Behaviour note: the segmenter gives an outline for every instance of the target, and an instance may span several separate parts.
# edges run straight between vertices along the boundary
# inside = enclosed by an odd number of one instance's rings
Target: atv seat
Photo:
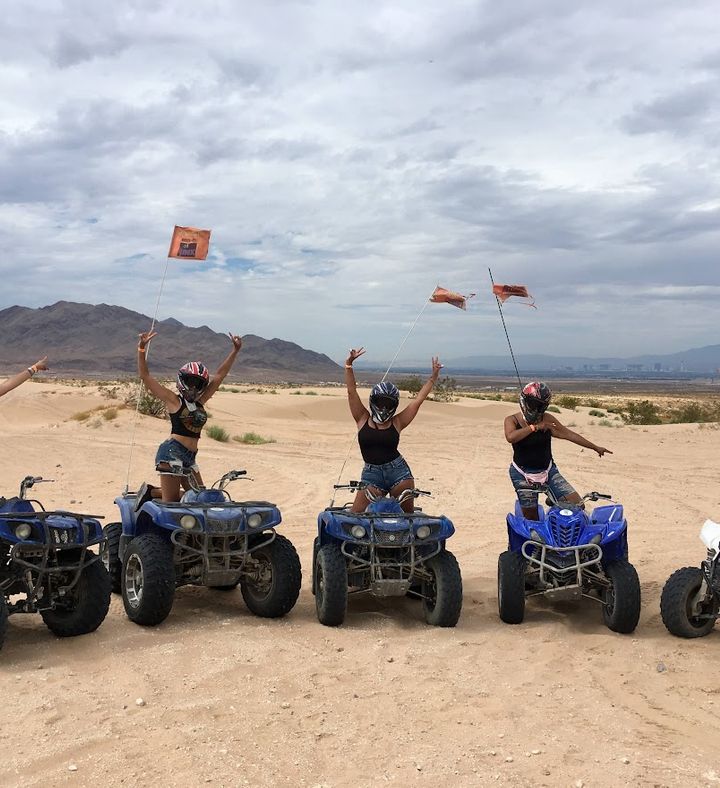
[[[220,489],[204,489],[199,491],[191,490],[185,492],[181,499],[182,503],[199,503],[204,504],[225,502],[227,499],[226,495]]]

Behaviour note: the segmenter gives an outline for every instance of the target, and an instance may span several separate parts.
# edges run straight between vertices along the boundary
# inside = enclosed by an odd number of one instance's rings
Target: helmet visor
[[[179,378],[183,392],[190,398],[194,398],[200,395],[207,385],[207,381],[203,378],[199,376],[186,373],[181,373]]]

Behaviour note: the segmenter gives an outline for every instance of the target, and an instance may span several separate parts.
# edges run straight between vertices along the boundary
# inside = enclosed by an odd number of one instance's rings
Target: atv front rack
[[[521,550],[523,556],[535,570],[543,587],[539,593],[552,597],[578,597],[583,596],[583,572],[599,565],[603,554],[601,547],[595,543],[558,548],[537,541],[529,540],[523,543]],[[563,565],[547,562],[548,554],[555,554],[567,563]],[[549,580],[549,576],[559,577],[564,581],[574,579],[575,583],[565,581],[562,586],[557,586]],[[602,577],[598,575],[593,578],[602,581]],[[575,578],[567,577],[574,572]]]

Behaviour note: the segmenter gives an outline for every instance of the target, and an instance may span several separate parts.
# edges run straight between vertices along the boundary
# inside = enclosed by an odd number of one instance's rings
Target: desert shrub
[[[247,432],[242,435],[237,435],[233,437],[233,440],[240,443],[254,445],[258,445],[277,442],[272,438],[266,438],[254,432]]]
[[[212,425],[206,428],[206,435],[210,438],[217,441],[222,442],[228,442],[230,437],[228,432],[223,428],[219,425]]]
[[[399,390],[408,392],[412,397],[416,396],[422,387],[423,383],[419,375],[412,375],[399,379],[396,384]]]
[[[554,405],[549,405],[551,406],[548,406],[547,410],[554,413],[559,413],[561,412],[560,408]]]
[[[599,409],[604,408],[604,404],[599,400],[595,398],[589,398],[584,400],[583,404],[590,408],[594,408]]]
[[[555,396],[554,401],[556,405],[562,408],[574,411],[580,404],[580,398],[568,395]]]
[[[713,404],[705,404],[694,401],[683,404],[678,408],[672,410],[670,414],[670,421],[673,423],[703,423],[720,421],[720,406]]]
[[[129,408],[136,409],[142,414],[158,418],[164,418],[166,414],[165,404],[160,399],[156,397],[144,387],[136,383],[129,388],[125,396],[124,402]]]
[[[433,394],[433,398],[435,401],[446,402],[453,402],[459,400],[456,394],[457,390],[457,382],[455,378],[449,377],[445,377],[438,380],[434,387]]]
[[[637,425],[642,425],[661,424],[662,422],[659,411],[656,405],[648,400],[643,400],[639,402],[628,402],[624,411],[621,415],[623,420],[626,424]]]
[[[98,393],[102,395],[105,399],[118,399],[120,395],[120,385],[111,385],[108,383],[101,383],[98,387]]]
[[[589,411],[589,415],[591,416],[600,417],[605,417],[605,412],[600,410],[594,409],[593,409]]]
[[[598,423],[599,426],[607,427],[611,427],[615,426],[612,421],[609,420],[605,418],[601,419]]]
[[[117,408],[107,408],[102,411],[102,415],[105,420],[108,421],[114,420],[117,416]]]
[[[88,420],[92,414],[92,411],[84,411],[73,414],[70,419],[82,422]]]

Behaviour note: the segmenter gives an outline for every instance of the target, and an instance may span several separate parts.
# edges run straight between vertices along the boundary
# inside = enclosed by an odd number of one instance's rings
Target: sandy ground
[[[269,785],[306,786],[445,785],[594,786],[598,785],[683,786],[720,784],[720,628],[704,640],[685,641],[669,636],[659,617],[659,594],[673,569],[702,560],[699,529],[706,516],[720,516],[715,463],[718,431],[691,425],[642,428],[593,426],[585,413],[559,416],[616,453],[602,459],[567,443],[556,443],[556,462],[579,490],[607,490],[625,504],[630,523],[630,553],[642,580],[643,612],[636,634],[622,637],[605,629],[597,603],[554,605],[531,601],[523,626],[505,626],[497,616],[496,560],[506,541],[504,517],[514,498],[507,472],[510,451],[502,436],[502,419],[513,406],[469,399],[456,404],[426,403],[400,445],[420,485],[434,491],[424,510],[447,513],[458,529],[450,544],[464,572],[464,612],[455,630],[426,627],[418,602],[354,598],[344,627],[330,630],[317,623],[310,587],[311,549],[317,513],[329,504],[332,486],[351,447],[343,479],[358,478],[361,464],[342,390],[329,390],[318,395],[219,393],[210,405],[213,421],[233,434],[254,431],[278,441],[261,447],[202,440],[199,460],[209,482],[231,467],[245,467],[255,481],[238,484],[238,497],[273,499],[283,511],[282,531],[295,543],[303,564],[303,589],[296,608],[282,621],[251,617],[237,594],[183,587],[167,622],[152,630],[128,622],[118,596],[97,633],[64,641],[49,634],[38,616],[13,616],[0,660],[3,700],[0,710],[0,785]],[[126,483],[133,414],[122,411],[116,420],[71,421],[72,414],[107,403],[93,389],[33,382],[2,398],[1,410],[3,494],[13,494],[27,472],[57,479],[37,490],[44,503],[117,518],[113,500]],[[140,417],[130,477],[131,487],[153,476],[153,452],[168,430],[167,422]]]

